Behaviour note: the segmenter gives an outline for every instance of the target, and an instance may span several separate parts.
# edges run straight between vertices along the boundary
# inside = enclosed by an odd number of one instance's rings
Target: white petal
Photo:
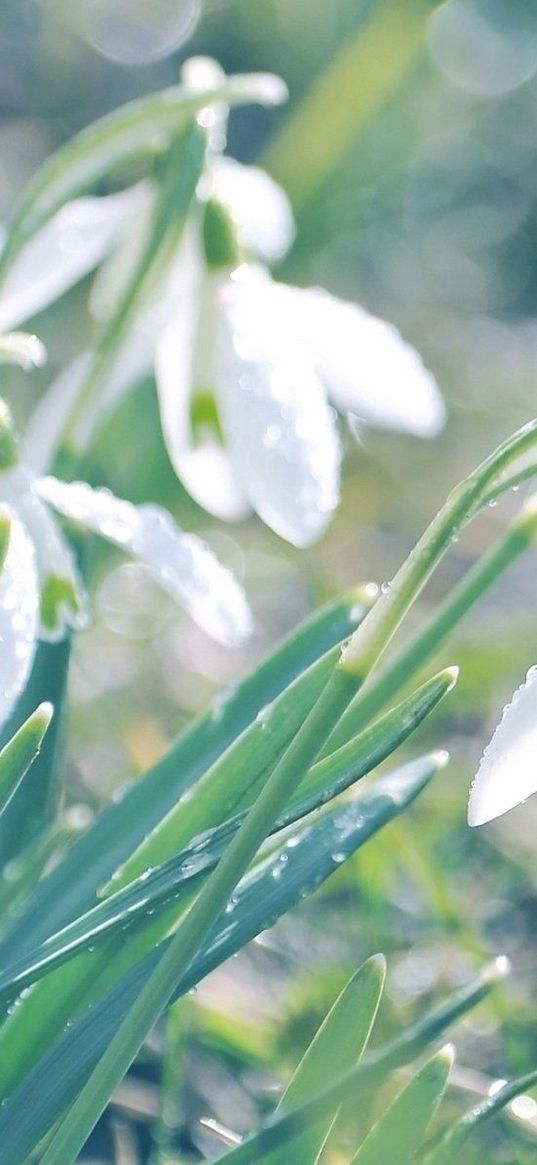
[[[273,313],[272,284],[248,270],[229,282],[222,292],[222,314],[218,345],[218,399],[227,445],[233,457],[241,487],[262,519],[281,536],[297,546],[308,545],[320,536],[338,502],[340,449],[333,415],[314,369],[279,311]]]
[[[20,492],[17,510],[34,547],[42,601],[40,637],[52,641],[59,641],[66,635],[68,627],[82,627],[85,623],[85,604],[84,589],[73,552],[63,535],[54,516],[50,513],[36,492],[35,483],[32,487]],[[56,601],[52,604],[45,599],[52,586],[57,596]],[[47,612],[43,612],[43,600],[47,607]]]
[[[84,483],[66,484],[50,477],[39,482],[40,494],[67,517],[79,522],[117,545],[128,554],[146,563],[162,586],[187,609],[194,620],[215,638],[225,643],[236,644],[250,634],[251,616],[242,590],[230,572],[222,566],[203,541],[194,535],[183,533],[164,510],[154,506],[135,506],[102,489],[94,490]]]
[[[256,256],[271,262],[281,259],[286,253],[294,239],[295,229],[291,205],[283,189],[261,168],[243,165],[227,156],[215,160],[212,169],[212,195],[225,205],[237,227],[242,245]]]
[[[485,750],[470,793],[468,817],[470,826],[477,826],[496,818],[527,799],[537,788],[537,668],[533,667],[528,673],[525,683],[515,692],[511,703],[507,705],[490,743]]]
[[[35,555],[32,544],[23,527],[14,514],[10,512],[11,524],[10,540],[5,562],[0,575],[0,723],[6,722],[28,680],[34,659],[38,632],[39,594]]]
[[[222,520],[233,521],[243,518],[249,511],[250,507],[238,485],[232,463],[227,453],[211,433],[202,433],[193,438],[190,415],[192,392],[195,387],[195,352],[198,339],[198,311],[195,294],[186,295],[177,306],[175,316],[158,337],[155,358],[155,374],[158,392],[162,430],[169,456],[176,473],[190,494],[202,507]],[[199,342],[211,351],[214,343],[212,335],[201,338]],[[202,386],[210,390],[215,373],[209,372],[209,383]]]
[[[408,431],[422,437],[433,437],[441,428],[445,419],[445,409],[437,384],[416,350],[404,341],[394,326],[371,315],[357,305],[345,302],[320,289],[304,290],[279,286],[282,310],[292,316],[297,332],[307,346],[334,403],[343,412],[349,411],[371,424],[387,429]]]
[[[85,351],[65,368],[41,398],[29,419],[22,443],[23,459],[39,476],[51,468],[69,417],[92,361],[92,351]],[[108,370],[97,406],[93,401],[91,409],[81,416],[70,433],[70,442],[76,450],[84,450],[95,431],[126,394],[142,377],[150,372],[153,358],[155,329],[153,319],[149,312],[133,325],[127,341]]]
[[[41,398],[29,419],[21,445],[24,462],[38,475],[43,473],[52,465],[65,424],[76,399],[82,383],[90,364],[90,353],[86,352],[82,354],[66,367]]]
[[[137,187],[127,191],[101,198],[84,197],[67,204],[25,245],[9,273],[0,293],[0,332],[9,331],[44,308],[95,267],[112,247],[120,232],[125,231],[127,218],[135,216],[141,196]]]
[[[134,188],[136,192],[136,203],[126,216],[117,233],[116,244],[112,252],[101,265],[93,281],[88,303],[91,314],[99,321],[106,320],[116,307],[134,273],[146,241],[150,220],[154,205],[154,190],[150,183],[140,183]]]

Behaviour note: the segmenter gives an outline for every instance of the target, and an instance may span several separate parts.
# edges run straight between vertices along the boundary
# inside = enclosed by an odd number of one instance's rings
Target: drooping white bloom
[[[38,639],[60,640],[70,627],[79,627],[84,621],[85,596],[75,559],[54,512],[100,535],[145,565],[161,586],[179,602],[205,631],[223,643],[236,644],[249,634],[252,619],[242,589],[199,537],[181,532],[164,509],[149,505],[136,506],[119,499],[106,489],[93,489],[83,482],[67,484],[53,477],[40,477],[18,459],[18,450],[8,412],[2,404],[0,415],[0,513],[10,521],[10,540],[0,579],[0,723],[6,719],[29,676]]]
[[[205,272],[200,263],[192,278],[192,289],[157,337],[155,367],[163,431],[171,460],[182,482],[200,504],[219,517],[232,520],[254,509],[276,532],[296,545],[307,545],[321,534],[337,505],[341,454],[333,405],[369,423],[395,429],[405,429],[422,437],[435,435],[444,421],[444,407],[437,386],[414,349],[404,342],[395,328],[317,288],[307,290],[276,283],[260,265],[243,264],[233,270]]]
[[[511,702],[505,707],[502,718],[485,750],[470,792],[468,816],[470,826],[478,826],[494,819],[523,802],[537,790],[537,667],[532,667],[528,672],[525,682],[515,691]]]
[[[165,443],[176,473],[198,503],[219,518],[233,522],[253,510],[281,536],[298,546],[308,545],[321,535],[338,503],[341,453],[335,409],[368,424],[431,438],[441,428],[446,412],[436,383],[419,356],[393,326],[319,289],[301,289],[273,281],[265,267],[251,262],[209,270],[194,227],[186,235],[156,304],[147,305],[132,329],[128,341],[107,376],[100,408],[109,410],[131,385],[154,366]],[[98,273],[91,300],[94,313],[105,320],[132,271],[136,241],[134,233]],[[51,449],[76,396],[90,358],[88,353],[63,373],[44,403],[48,419],[46,430]],[[42,449],[42,415],[38,409],[30,434],[29,456],[35,456],[33,433]],[[274,254],[284,235],[277,230],[272,240]]]

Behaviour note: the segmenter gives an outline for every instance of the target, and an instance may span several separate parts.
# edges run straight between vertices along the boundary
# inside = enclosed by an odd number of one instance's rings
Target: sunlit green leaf
[[[405,1165],[409,1165],[415,1159],[429,1125],[444,1092],[453,1060],[452,1050],[444,1050],[428,1061],[397,1097],[372,1128],[353,1159],[352,1165]]]
[[[368,960],[354,975],[338,997],[305,1053],[292,1078],[278,1106],[278,1110],[285,1111],[293,1108],[321,1090],[329,1074],[336,1077],[360,1059],[367,1045],[376,1016],[385,978],[385,959],[379,955]],[[293,1165],[313,1165],[317,1162],[337,1112],[337,1107],[318,1124],[311,1125],[293,1143]],[[277,1150],[263,1158],[264,1165],[286,1165],[288,1158],[287,1150]]]
[[[28,718],[0,751],[0,813],[3,813],[32,763],[36,760],[53,714],[53,706],[48,703],[43,703]]]

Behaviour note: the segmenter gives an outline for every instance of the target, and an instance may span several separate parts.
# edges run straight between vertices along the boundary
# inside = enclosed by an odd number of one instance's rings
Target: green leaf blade
[[[26,720],[0,751],[0,814],[3,814],[28,770],[39,754],[43,740],[48,729],[53,715],[53,705],[44,701]]]
[[[385,958],[377,954],[363,964],[342,990],[305,1053],[277,1108],[283,1111],[292,1109],[322,1089],[327,1073],[337,1076],[360,1060],[368,1043],[378,1009],[384,984],[386,969]],[[333,1112],[324,1117],[320,1123],[310,1126],[293,1143],[293,1165],[316,1165],[338,1110],[336,1105]],[[276,1150],[263,1158],[264,1165],[285,1165],[288,1158],[287,1151]]]
[[[352,1160],[352,1165],[394,1165],[410,1165],[415,1159],[430,1123],[444,1093],[453,1060],[452,1049],[445,1049],[428,1061],[397,1097],[379,1120],[372,1128]]]

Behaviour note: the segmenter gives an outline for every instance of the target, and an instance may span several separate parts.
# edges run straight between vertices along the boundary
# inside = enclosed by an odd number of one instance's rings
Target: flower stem
[[[531,498],[508,528],[504,536],[487,554],[483,556],[453,590],[439,607],[434,617],[389,666],[378,679],[360,689],[327,743],[322,754],[331,752],[345,743],[380,711],[432,656],[467,612],[504,571],[537,540],[537,501]]]
[[[206,148],[206,133],[196,123],[178,137],[170,148],[158,198],[145,243],[133,275],[110,318],[102,331],[94,350],[92,360],[64,426],[63,441],[68,450],[77,450],[79,443],[77,432],[81,423],[87,420],[98,396],[106,373],[117,356],[150,285],[154,283],[158,272],[166,274],[165,268],[181,236],[203,168]]]
[[[502,471],[537,442],[537,420],[533,420],[511,436],[450,493],[445,503],[369,614],[348,642],[342,653],[340,667],[363,682],[377,663],[401,622],[462,527],[481,507],[483,498],[499,479]]]

